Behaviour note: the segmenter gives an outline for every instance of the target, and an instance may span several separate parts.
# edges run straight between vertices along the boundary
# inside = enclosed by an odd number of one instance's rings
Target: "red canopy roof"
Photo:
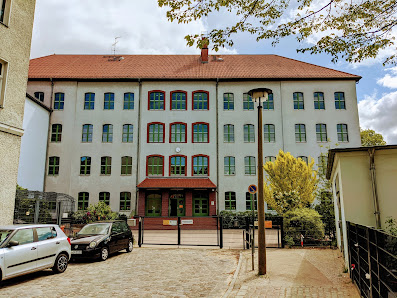
[[[147,178],[137,185],[137,188],[199,188],[203,189],[212,188],[216,188],[216,185],[208,178]]]

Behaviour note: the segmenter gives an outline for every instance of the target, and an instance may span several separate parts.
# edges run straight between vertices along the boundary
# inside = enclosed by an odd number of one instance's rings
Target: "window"
[[[18,241],[20,246],[21,245],[32,243],[34,242],[33,231],[33,229],[32,228],[28,228],[26,229],[22,229],[17,231],[15,235],[13,236],[11,240],[14,241]]]
[[[263,103],[263,110],[274,110],[274,105],[273,94],[269,94],[268,96],[268,100],[264,102]]]
[[[10,4],[11,1],[9,0],[0,0],[0,22],[6,25],[8,25],[9,20]]]
[[[123,125],[122,142],[127,143],[129,143],[133,142],[133,125],[131,124],[127,124]]]
[[[209,214],[209,205],[208,192],[195,191],[194,193],[193,191],[193,216],[208,216]]]
[[[82,142],[84,143],[88,143],[92,142],[93,126],[92,124],[84,124],[82,128]]]
[[[314,95],[314,108],[317,110],[323,110],[325,109],[324,94],[323,92],[315,92]]]
[[[337,124],[337,129],[338,141],[341,142],[348,142],[348,131],[347,124]]]
[[[171,156],[170,159],[170,175],[173,176],[186,176],[186,157],[184,156]]]
[[[224,106],[224,110],[234,110],[234,94],[232,93],[224,93],[223,97],[224,101],[223,99]]]
[[[148,156],[147,159],[147,176],[164,176],[164,157],[162,156],[158,156],[154,155],[156,156]]]
[[[276,157],[274,156],[266,156],[265,159],[265,163],[269,162],[273,162],[276,161]]]
[[[327,170],[328,157],[324,155],[320,155],[318,158],[318,170],[321,174],[325,175]]]
[[[209,141],[209,125],[206,123],[193,123],[193,143],[208,143]]]
[[[84,105],[84,109],[87,110],[94,110],[95,104],[95,93],[85,93]]]
[[[205,91],[197,91],[193,92],[193,110],[208,110],[209,108],[208,99],[209,95],[208,95],[209,93]]]
[[[255,157],[251,156],[246,156],[245,158],[244,156],[245,170],[245,175],[256,175],[256,166]]]
[[[317,142],[327,142],[327,135],[326,124],[316,124],[316,134]]]
[[[293,95],[294,109],[296,110],[300,110],[304,109],[304,100],[303,93],[299,92],[294,92]]]
[[[236,196],[235,192],[232,192],[228,191],[230,192],[225,192],[225,210],[236,210]]]
[[[161,91],[150,91],[149,94],[149,110],[164,110],[165,108],[165,92]]]
[[[109,124],[105,124],[104,126],[103,124],[103,128],[102,141],[104,143],[111,143],[113,139],[113,125]]]
[[[171,110],[186,110],[187,108],[186,100],[187,96],[187,93],[184,91],[172,91],[171,94]]]
[[[123,109],[126,110],[133,110],[134,108],[134,93],[128,92],[126,93],[124,93],[124,102]]]
[[[244,124],[244,142],[252,143],[255,142],[255,134],[254,125],[250,124],[246,124],[245,126]]]
[[[308,163],[308,157],[306,156],[299,156],[296,158],[301,159],[305,162],[306,162],[307,165]]]
[[[106,157],[101,157],[101,170],[100,174],[103,175],[111,175],[111,162],[112,158],[108,156],[104,156]]]
[[[107,110],[114,110],[114,93],[105,93],[104,96],[104,109]]]
[[[128,156],[124,156],[122,157],[121,158],[121,175],[131,175],[132,173],[132,157]]]
[[[257,194],[251,194],[248,192],[246,192],[246,210],[257,210]]]
[[[4,61],[0,59],[0,108],[3,107],[4,102],[4,98],[6,81],[7,63]]]
[[[149,123],[148,126],[148,143],[164,143],[164,126],[166,126],[162,123]]]
[[[230,156],[226,156],[225,158],[224,156],[224,174],[227,175],[235,175],[235,157]]]
[[[334,93],[335,101],[335,109],[346,109],[345,105],[345,101],[344,92],[336,92]]]
[[[54,176],[59,174],[59,170],[60,158],[56,156],[51,156],[53,157],[49,157],[49,164],[48,175],[52,175]]]
[[[100,203],[101,201],[105,203],[107,205],[109,205],[110,201],[110,193],[108,192],[100,192],[99,195],[99,199]]]
[[[272,124],[265,124],[264,127],[264,142],[267,143],[271,142],[275,142],[275,126]]]
[[[147,216],[154,217],[159,216],[161,215],[162,199],[161,194],[155,193],[151,193],[146,196],[145,205],[145,215]]]
[[[54,238],[58,235],[57,234],[55,230],[55,228],[51,227],[45,227],[41,228],[36,228],[37,238],[38,236],[38,241],[42,241]]]
[[[296,142],[306,142],[306,137],[305,124],[295,124],[295,138]]]
[[[44,102],[44,92],[34,92],[34,96],[42,102]]]
[[[225,126],[224,124],[224,142],[229,143],[234,143],[234,125],[230,124],[226,124]]]
[[[193,167],[192,176],[208,176],[209,174],[209,157],[205,155],[197,155],[192,157],[193,161]]]
[[[186,129],[186,124],[184,123],[174,123],[170,124],[170,143],[185,143],[187,142]]]
[[[64,108],[64,93],[55,93],[54,106],[54,110],[63,110]]]
[[[89,193],[87,192],[79,192],[78,195],[78,210],[87,210],[89,201]]]
[[[120,206],[119,210],[121,211],[125,211],[130,210],[131,206],[131,192],[120,192]]]
[[[80,158],[80,175],[90,175],[91,163],[91,157],[85,156],[84,156]]]
[[[61,142],[62,132],[62,125],[60,124],[54,124],[52,125],[51,142]]]
[[[248,93],[244,93],[243,96],[243,110],[254,110],[254,103],[251,96]]]

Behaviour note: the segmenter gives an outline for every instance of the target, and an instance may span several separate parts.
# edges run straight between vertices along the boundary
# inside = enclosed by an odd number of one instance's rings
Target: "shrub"
[[[234,211],[221,211],[220,214],[223,218],[223,228],[244,228],[246,225],[246,218],[248,217],[251,223],[252,219],[252,211],[242,211],[238,212]],[[269,213],[266,213],[265,216],[266,220],[273,220],[277,218],[279,222],[280,220],[280,216]],[[258,220],[258,215],[257,211],[254,211],[254,220]],[[235,225],[236,220],[237,224]]]
[[[112,211],[110,207],[110,206],[103,202],[99,202],[95,205],[90,205],[86,211],[79,210],[71,214],[72,222],[76,224],[84,224],[102,220],[112,220],[118,218],[118,213]]]

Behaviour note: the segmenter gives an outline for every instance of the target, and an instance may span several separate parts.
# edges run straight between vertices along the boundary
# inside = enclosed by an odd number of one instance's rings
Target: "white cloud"
[[[387,144],[397,144],[397,91],[392,93],[383,94],[381,98],[377,99],[378,96],[375,94],[366,97],[358,103],[358,107],[360,119],[360,124],[361,128],[365,129],[369,128],[374,130],[377,132],[382,134]]]
[[[389,88],[396,89],[397,87],[397,67],[390,67],[392,68],[385,69],[385,71],[393,73],[391,74],[393,75],[387,74],[382,78],[378,79],[377,82],[378,84]]]

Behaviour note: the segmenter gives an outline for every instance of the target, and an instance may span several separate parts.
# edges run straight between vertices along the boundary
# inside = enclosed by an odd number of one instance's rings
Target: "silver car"
[[[66,270],[71,254],[70,240],[57,225],[47,224],[37,224],[35,225],[22,225],[0,226],[0,281],[21,275],[50,268],[56,273],[61,273]]]

